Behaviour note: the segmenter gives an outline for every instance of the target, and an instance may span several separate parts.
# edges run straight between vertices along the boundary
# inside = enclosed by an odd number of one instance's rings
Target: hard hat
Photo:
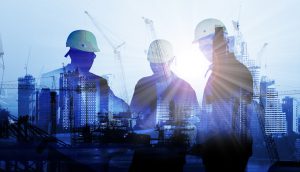
[[[194,43],[198,41],[198,40],[207,36],[215,33],[215,28],[218,27],[222,27],[224,28],[224,32],[227,33],[226,27],[225,26],[220,20],[212,18],[209,18],[202,21],[196,26],[194,39]]]
[[[147,58],[149,62],[154,63],[166,63],[174,58],[173,49],[171,44],[167,41],[162,39],[157,39],[159,40],[154,40],[150,45],[148,51]]]
[[[70,47],[71,48],[76,49],[87,52],[99,52],[99,49],[97,43],[96,38],[92,32],[85,30],[77,30],[70,33],[70,34],[67,39],[66,43],[66,47]]]

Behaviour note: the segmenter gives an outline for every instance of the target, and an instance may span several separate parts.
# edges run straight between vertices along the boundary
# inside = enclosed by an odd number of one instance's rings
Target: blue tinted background
[[[99,75],[112,74],[110,78],[110,85],[117,96],[124,98],[120,82],[120,69],[116,61],[112,50],[109,45],[84,13],[86,9],[104,30],[108,37],[112,38],[115,44],[125,41],[125,46],[121,49],[122,59],[124,67],[128,97],[126,101],[130,102],[136,82],[141,77],[152,74],[144,50],[148,47],[150,39],[149,29],[146,28],[142,17],[144,16],[153,20],[157,36],[168,40],[173,44],[176,55],[176,60],[173,68],[176,73],[191,84],[197,93],[198,99],[201,103],[203,90],[206,80],[204,76],[209,64],[198,50],[197,45],[192,44],[194,29],[198,22],[205,18],[212,17],[222,20],[227,27],[229,34],[233,34],[232,20],[240,20],[241,30],[248,45],[248,50],[251,58],[256,58],[258,53],[265,42],[269,44],[262,57],[263,73],[276,80],[276,86],[279,91],[296,89],[300,87],[298,77],[300,62],[300,52],[299,48],[300,42],[299,22],[300,14],[299,8],[300,2],[295,0],[266,0],[262,1],[258,0],[245,1],[235,0],[213,0],[209,1],[201,0],[118,0],[87,0],[83,1],[75,0],[55,1],[45,0],[37,1],[31,0],[25,1],[9,0],[11,1],[0,0],[0,32],[3,43],[5,67],[4,80],[6,84],[17,84],[17,78],[26,74],[24,68],[29,55],[28,66],[28,73],[38,78],[44,73],[57,68],[62,67],[62,63],[67,64],[70,58],[63,58],[68,49],[64,46],[68,35],[72,30],[83,29],[90,30],[96,35],[100,49],[91,71]],[[8,89],[5,101],[0,104],[16,114],[17,103],[16,98],[17,89]]]

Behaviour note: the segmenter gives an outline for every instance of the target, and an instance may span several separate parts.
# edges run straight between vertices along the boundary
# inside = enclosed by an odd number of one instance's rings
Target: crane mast
[[[142,17],[143,21],[144,20],[146,27],[149,29],[150,33],[150,42],[156,39],[157,37],[156,32],[154,28],[153,20],[152,20],[148,18]]]
[[[3,48],[1,34],[0,36],[0,70],[2,70],[2,75],[0,77],[1,77],[0,80],[1,78],[0,85],[0,95],[2,95],[2,90],[3,92],[2,88],[4,75],[5,68],[4,59],[4,53]]]

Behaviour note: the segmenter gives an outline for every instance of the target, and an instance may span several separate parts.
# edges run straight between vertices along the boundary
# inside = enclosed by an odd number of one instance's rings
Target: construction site
[[[207,171],[244,171],[249,172],[300,171],[300,85],[285,86],[295,81],[293,75],[283,77],[278,75],[277,70],[292,70],[292,65],[276,70],[272,66],[276,60],[270,60],[270,54],[278,43],[266,36],[258,39],[256,45],[252,45],[254,39],[249,41],[249,27],[241,14],[246,13],[245,6],[250,7],[249,3],[236,0],[238,17],[225,18],[220,14],[218,19],[208,17],[203,20],[193,19],[194,39],[193,44],[197,44],[197,49],[202,53],[196,55],[206,60],[198,67],[188,63],[184,72],[179,70],[185,68],[179,65],[184,60],[177,45],[181,45],[169,36],[162,24],[167,19],[158,17],[140,6],[149,16],[140,16],[134,30],[122,35],[123,39],[114,31],[120,32],[120,26],[113,23],[114,15],[107,20],[96,11],[93,3],[88,4],[85,9],[77,7],[81,11],[75,14],[83,24],[78,27],[71,26],[59,34],[61,38],[55,40],[56,36],[46,35],[51,45],[37,44],[38,36],[32,38],[30,46],[18,51],[28,51],[23,60],[11,62],[11,36],[0,29],[0,171],[102,171],[106,172],[123,171],[176,171],[180,172]],[[58,51],[61,57],[51,59],[40,51],[45,47]],[[134,15],[141,14],[139,10],[123,4],[125,9]],[[184,5],[178,2],[177,6],[170,6],[170,13],[177,12]],[[62,17],[59,22],[66,22],[62,12],[58,12],[56,18]],[[116,3],[108,4],[106,9],[116,8]],[[184,43],[185,38],[172,34]],[[234,69],[233,62],[243,67]],[[129,25],[131,21],[122,21],[121,24]],[[231,62],[221,62],[221,56]],[[250,77],[250,87],[244,86]],[[145,34],[145,41],[137,35]],[[246,77],[241,68],[250,74]],[[44,56],[49,59],[35,60]],[[60,6],[56,3],[51,9]],[[289,60],[283,60],[282,66]],[[135,54],[133,49],[141,52]],[[202,76],[195,75],[200,71]],[[123,14],[121,10],[115,14]],[[70,23],[77,22],[70,19]]]

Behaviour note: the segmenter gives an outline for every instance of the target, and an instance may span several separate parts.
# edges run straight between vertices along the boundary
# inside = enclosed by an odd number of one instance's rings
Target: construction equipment
[[[121,78],[122,84],[120,89],[124,91],[122,91],[125,101],[127,102],[129,101],[128,98],[127,90],[126,86],[126,82],[124,69],[122,61],[120,49],[125,45],[125,42],[123,42],[119,44],[114,44],[104,32],[92,16],[86,11],[83,12],[88,16],[88,17],[96,28],[113,50],[115,57],[120,67],[121,73]]]
[[[263,62],[263,57],[264,54],[268,45],[269,45],[268,43],[264,43],[262,47],[258,53],[257,52],[257,56],[256,61],[258,62],[258,66],[262,66],[263,68],[261,69],[265,70],[262,72],[266,72],[267,75],[267,59],[264,60],[266,62]]]
[[[154,27],[153,22],[154,21],[148,18],[142,17],[142,19],[143,19],[145,23],[147,28],[149,29],[150,33],[150,42],[156,39],[157,37]]]
[[[2,90],[3,92],[2,87],[3,81],[5,68],[4,59],[4,53],[3,48],[1,34],[0,37],[0,67],[1,73],[0,80],[1,78],[0,85],[0,95],[2,95]]]
[[[144,52],[147,56],[148,49],[147,51],[148,48],[148,46],[153,40],[157,39],[157,35],[155,30],[153,20],[152,20],[148,18],[142,17],[143,21],[144,20],[147,31],[145,31],[149,33],[146,36],[146,44],[147,48],[145,48]]]
[[[56,138],[39,128],[32,124],[28,123],[28,119],[26,117],[16,118],[16,117],[12,115],[8,115],[9,119],[11,122],[9,128],[9,130],[12,135],[12,136],[16,137],[22,141],[30,141],[34,139],[40,140],[43,141],[47,140],[52,142],[57,143],[57,146],[62,147],[70,147],[70,145]]]
[[[24,69],[25,69],[25,73],[27,76],[28,72],[28,65],[31,54],[31,46],[29,49],[27,58]]]

